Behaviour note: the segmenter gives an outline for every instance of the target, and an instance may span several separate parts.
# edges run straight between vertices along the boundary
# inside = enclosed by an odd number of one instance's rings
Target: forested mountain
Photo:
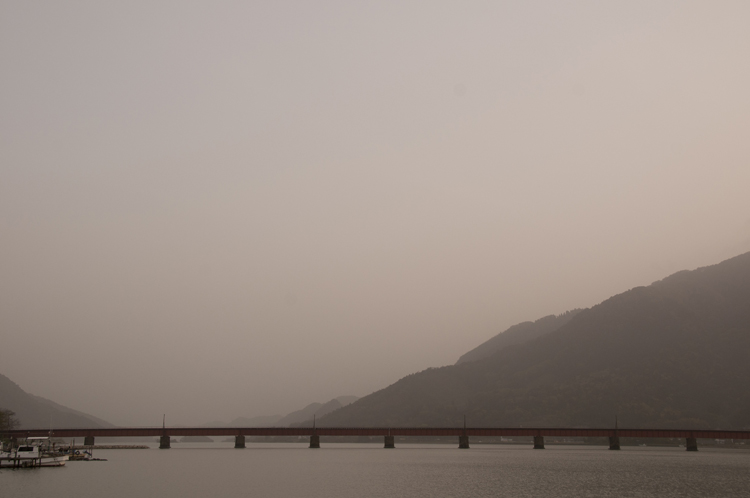
[[[20,423],[19,428],[84,428],[113,427],[113,425],[96,417],[68,408],[46,399],[26,393],[16,384],[4,375],[0,374],[0,408],[12,410]]]
[[[472,426],[518,426],[611,427],[616,414],[622,426],[637,427],[750,429],[750,252],[721,263],[691,271],[683,271],[645,287],[634,288],[578,313],[559,329],[523,343],[509,346],[486,358],[447,367],[430,369],[407,377],[319,420],[322,426],[459,426],[465,413]]]
[[[539,319],[533,322],[529,321],[520,323],[512,326],[505,331],[493,337],[460,357],[456,364],[460,364],[485,358],[491,356],[497,352],[509,346],[523,343],[554,331],[558,329],[567,323],[582,310],[580,309],[575,309],[566,312],[560,315],[550,315]]]

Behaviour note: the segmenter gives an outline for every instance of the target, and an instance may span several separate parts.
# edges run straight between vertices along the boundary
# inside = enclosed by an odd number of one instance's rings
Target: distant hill
[[[567,323],[582,310],[580,309],[575,309],[566,312],[560,315],[550,315],[539,319],[533,322],[529,321],[520,323],[509,328],[505,331],[498,334],[460,357],[456,364],[458,364],[474,361],[488,357],[509,346],[523,343],[554,331],[558,329]]]
[[[226,427],[273,427],[278,425],[278,421],[284,418],[280,415],[271,415],[269,416],[243,417],[238,417],[227,423],[220,421],[213,421],[201,425],[201,427],[219,428]]]
[[[228,423],[216,421],[205,424],[201,427],[278,427],[301,426],[312,426],[314,416],[319,418],[353,402],[359,399],[357,396],[340,396],[326,403],[312,403],[301,409],[290,413],[285,416],[277,415],[249,417],[238,417]]]
[[[278,426],[278,422],[283,418],[281,415],[272,415],[270,416],[258,416],[250,418],[244,417],[239,417],[231,421],[227,426],[230,427],[271,427]]]
[[[485,358],[416,373],[320,419],[320,426],[454,426],[461,423],[464,413],[472,426],[520,426],[611,427],[616,414],[622,426],[639,427],[750,429],[750,252],[721,263],[691,271],[682,271],[646,287],[637,287],[580,312],[556,330],[523,343],[508,346]]]
[[[347,396],[340,396],[336,398],[335,398],[342,406],[346,406],[358,400],[360,398],[359,397],[351,395]]]
[[[20,423],[20,428],[99,428],[114,427],[113,425],[103,420],[88,414],[71,409],[44,398],[28,394],[6,376],[0,374],[0,408],[13,410]]]
[[[284,417],[278,422],[278,426],[312,426],[314,417],[318,419],[355,401],[360,398],[353,396],[344,396],[335,398],[324,404],[318,403],[313,403],[302,409],[291,413]]]

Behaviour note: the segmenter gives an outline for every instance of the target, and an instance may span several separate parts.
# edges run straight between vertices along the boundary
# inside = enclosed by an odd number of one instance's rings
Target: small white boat
[[[0,468],[24,468],[47,467],[56,467],[63,466],[69,457],[65,455],[54,453],[50,450],[48,437],[30,437],[16,447],[4,452],[0,453]]]

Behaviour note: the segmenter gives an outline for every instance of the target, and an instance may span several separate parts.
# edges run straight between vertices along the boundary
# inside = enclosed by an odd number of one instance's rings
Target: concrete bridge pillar
[[[234,448],[246,448],[245,441],[245,436],[243,435],[239,435],[235,436],[235,441]]]
[[[320,438],[318,435],[314,434],[310,436],[310,443],[309,448],[320,448]]]
[[[167,449],[171,448],[171,443],[170,436],[166,435],[162,435],[160,438],[160,444],[159,448],[162,449]]]
[[[544,437],[540,435],[538,436],[534,436],[534,444],[533,449],[545,449],[544,442]]]
[[[95,437],[93,436],[85,436],[84,441],[84,446],[93,446],[95,443]]]
[[[609,439],[609,449],[612,450],[621,450],[620,445],[619,436],[615,435],[616,436],[610,436]]]
[[[687,437],[689,438],[686,438],[686,450],[689,451],[698,451],[698,447],[696,438],[691,437]]]
[[[390,435],[386,435],[385,437],[384,435],[384,448],[395,448],[395,437]]]
[[[463,435],[459,436],[459,449],[468,449],[470,448],[469,443],[469,436],[467,435]]]

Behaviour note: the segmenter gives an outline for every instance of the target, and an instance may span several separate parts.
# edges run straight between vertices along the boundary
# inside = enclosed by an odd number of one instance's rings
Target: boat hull
[[[45,456],[34,458],[15,457],[11,455],[3,455],[0,459],[0,468],[26,468],[49,467],[57,467],[64,466],[69,456]]]

